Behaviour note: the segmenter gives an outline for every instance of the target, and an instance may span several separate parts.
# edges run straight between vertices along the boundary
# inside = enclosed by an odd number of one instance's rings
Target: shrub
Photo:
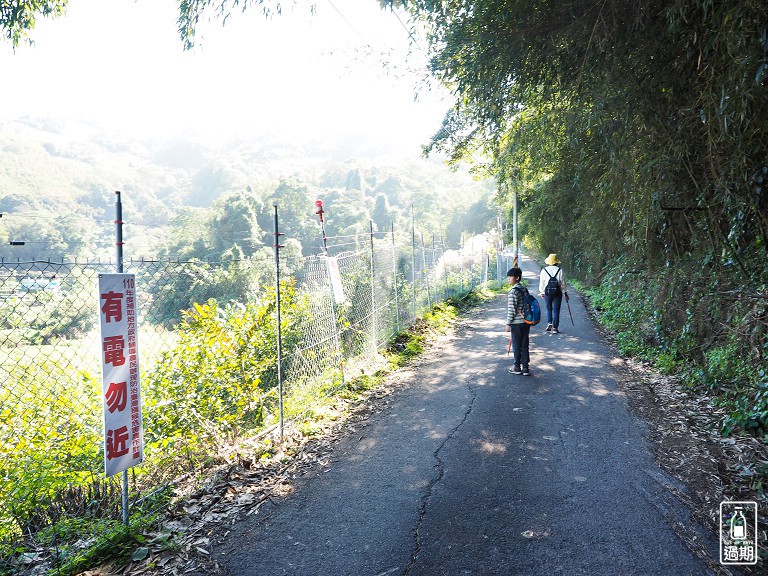
[[[33,365],[18,364],[10,371],[8,380],[0,390],[0,451],[0,535],[4,538],[16,532],[28,534],[36,532],[58,518],[78,498],[71,493],[73,486],[86,486],[102,467],[101,444],[101,413],[98,397],[99,384],[89,375],[82,372],[75,374],[56,363],[49,361]]]
[[[764,341],[766,329],[764,299],[758,294],[745,295],[735,290],[727,291],[728,277],[715,285],[707,275],[711,270],[692,269],[681,266],[674,270],[664,270],[655,276],[627,274],[620,265],[607,272],[601,284],[589,290],[589,295],[601,321],[616,334],[617,345],[621,353],[649,360],[659,369],[668,374],[676,373],[687,386],[713,395],[715,403],[725,410],[720,430],[727,435],[739,430],[757,433],[768,432],[768,396],[765,370],[758,368],[763,365],[768,345]]]
[[[175,348],[165,353],[158,363],[156,370],[147,376],[145,387],[145,439],[148,450],[173,446],[204,450],[206,446],[219,446],[233,441],[244,432],[258,427],[263,424],[271,408],[276,402],[277,339],[275,321],[275,291],[271,288],[260,302],[244,304],[232,304],[222,307],[214,299],[184,312],[178,328],[179,340]],[[289,349],[298,337],[295,327],[303,309],[292,284],[287,283],[281,287],[282,332],[284,346]]]

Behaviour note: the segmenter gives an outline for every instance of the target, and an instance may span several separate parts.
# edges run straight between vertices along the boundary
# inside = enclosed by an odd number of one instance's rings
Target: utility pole
[[[516,186],[513,190],[513,242],[514,246],[513,251],[513,266],[518,268],[518,195]]]
[[[503,227],[502,222],[503,222],[501,210],[499,210],[497,214],[498,239],[497,246],[496,267],[497,265],[497,279],[499,283],[499,287],[503,287],[503,258],[502,254],[504,247]]]

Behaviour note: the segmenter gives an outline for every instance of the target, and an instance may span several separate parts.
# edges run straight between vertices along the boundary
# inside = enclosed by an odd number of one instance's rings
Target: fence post
[[[325,229],[323,213],[324,214],[323,204],[322,200],[318,199],[315,202],[315,207],[318,209],[315,213],[319,218],[321,226],[322,238],[323,252],[327,255],[328,251],[327,246],[327,239]]]
[[[461,266],[460,271],[460,297],[464,295],[464,268],[465,264],[464,255],[464,231],[461,232],[460,243]]]
[[[440,257],[443,261],[443,275],[444,297],[448,296],[450,291],[449,286],[449,277],[447,269],[447,263],[445,251],[445,245],[442,234],[441,230],[439,239],[441,248],[441,255]]]
[[[116,269],[117,273],[124,273],[123,258],[123,230],[121,191],[115,191],[116,203],[115,205],[116,213],[115,223],[116,227],[115,231],[116,235]],[[128,486],[128,470],[123,470],[121,477],[122,515],[123,524],[129,526],[129,509]]]
[[[333,282],[330,258],[327,245],[327,238],[325,230],[323,213],[325,213],[323,206],[322,200],[318,199],[314,204],[318,209],[316,213],[320,219],[323,245],[323,252],[322,254],[326,268],[331,311],[334,328],[334,341],[338,358],[343,383],[345,378],[344,371],[344,357],[342,345],[342,338],[341,329],[336,314],[336,296],[334,295]]]
[[[399,322],[399,301],[397,275],[397,255],[394,231],[394,223],[392,220],[391,223],[392,256],[393,266],[393,282],[395,301],[395,311],[396,329],[396,333],[400,333]]]
[[[413,205],[411,205],[412,217],[412,240],[411,244],[412,250],[412,322],[415,322],[416,318],[416,280],[415,276],[416,272],[415,265],[415,218]]]
[[[280,238],[283,234],[279,232],[278,209],[277,203],[274,206],[274,237],[275,273],[276,297],[276,326],[277,348],[277,372],[279,403],[279,420],[280,442],[282,443],[284,439],[284,405],[282,373],[282,357],[281,334],[281,303],[280,280],[280,272],[279,249],[283,247],[280,243]]]
[[[437,276],[437,272],[436,268],[439,261],[436,256],[435,245],[435,235],[432,231],[432,246],[431,250],[432,258],[432,266],[435,271],[435,283],[434,281],[435,299],[440,302],[444,297],[444,293],[441,292],[439,286],[440,285],[439,280]]]
[[[432,308],[429,279],[429,271],[427,267],[426,256],[423,235],[423,230],[421,236],[421,245],[422,251],[423,263],[425,282],[427,293],[428,307],[428,311]]]
[[[371,329],[372,345],[372,359],[376,357],[377,351],[376,309],[375,286],[374,242],[374,236],[373,223],[372,219],[369,219],[370,235],[370,263],[371,285],[371,315],[372,325]]]

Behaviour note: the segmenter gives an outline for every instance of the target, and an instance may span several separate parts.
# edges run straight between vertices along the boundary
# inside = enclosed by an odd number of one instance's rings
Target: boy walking
[[[510,269],[507,273],[507,280],[512,287],[508,293],[506,331],[511,333],[512,347],[514,358],[514,365],[507,370],[512,374],[530,376],[529,365],[529,339],[530,325],[525,323],[521,312],[523,308],[525,287],[520,284],[522,277],[522,270],[516,267]]]

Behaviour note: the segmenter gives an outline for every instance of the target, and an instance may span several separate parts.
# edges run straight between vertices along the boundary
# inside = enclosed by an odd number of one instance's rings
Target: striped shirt
[[[516,284],[508,291],[507,314],[506,325],[519,324],[523,324],[524,322],[522,314],[518,311],[522,310],[524,302],[522,285]]]

